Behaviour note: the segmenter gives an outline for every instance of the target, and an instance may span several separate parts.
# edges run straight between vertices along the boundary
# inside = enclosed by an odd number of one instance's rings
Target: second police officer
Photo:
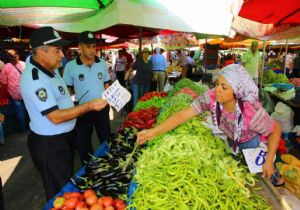
[[[102,94],[109,86],[111,82],[107,66],[104,60],[96,56],[96,39],[93,33],[89,31],[85,31],[80,34],[78,39],[80,54],[77,58],[67,63],[64,70],[64,75],[63,77],[71,93],[75,93],[76,100],[80,105],[90,100],[98,98],[102,98]],[[95,128],[100,144],[107,140],[108,140],[111,130],[109,116],[109,104],[103,110],[87,113],[78,118],[76,126],[77,147],[82,164],[89,159],[89,154],[93,154],[93,149],[91,141],[93,130]]]

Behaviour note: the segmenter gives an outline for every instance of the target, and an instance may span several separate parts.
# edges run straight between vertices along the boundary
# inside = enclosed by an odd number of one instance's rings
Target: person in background
[[[65,67],[63,78],[65,81],[71,94],[75,93],[77,103],[81,105],[91,100],[97,100],[102,98],[102,93],[110,86],[111,80],[105,60],[96,56],[96,43],[97,41],[93,33],[89,31],[85,31],[80,33],[78,38],[79,46],[81,53],[77,58],[67,63]],[[103,109],[86,113],[77,119],[76,130],[76,143],[82,165],[90,159],[90,154],[94,153],[92,145],[92,135],[94,128],[95,128],[100,144],[101,144],[108,140],[111,133],[109,114],[110,106],[106,105]]]
[[[242,65],[235,64],[231,64],[221,70],[219,74],[215,88],[209,90],[204,94],[195,99],[191,106],[174,114],[157,127],[151,129],[140,131],[137,136],[138,143],[142,144],[156,136],[171,130],[199,114],[207,111],[211,111],[213,122],[228,136],[228,143],[231,147],[233,153],[237,154],[240,150],[250,148],[257,148],[261,141],[268,142],[268,151],[265,162],[262,168],[263,172],[263,176],[271,178],[274,185],[282,184],[278,174],[274,169],[273,162],[279,143],[281,136],[281,128],[278,122],[272,119],[259,102],[258,88],[246,70]]]
[[[184,77],[185,79],[188,71],[189,65],[187,57],[183,51],[179,50],[177,50],[178,63],[181,68],[182,68],[182,72],[181,76],[182,80]]]
[[[284,57],[284,63],[286,63],[286,74],[288,78],[292,77],[292,74],[294,62],[294,56],[289,52],[287,55],[286,60]]]
[[[188,68],[188,70],[186,76],[187,78],[192,79],[193,75],[193,68],[195,65],[193,58],[194,54],[192,51],[190,51],[187,56]]]
[[[24,62],[19,60],[19,56],[16,50],[12,49],[11,49],[7,51],[8,59],[9,57],[9,62],[4,65],[1,71],[0,76],[0,82],[2,86],[6,86],[10,96],[11,96],[13,105],[15,109],[17,115],[19,128],[22,133],[27,131],[28,127],[26,120],[26,115],[27,115],[24,103],[21,95],[20,88],[20,84],[21,76],[25,68],[25,64]]]
[[[234,64],[234,60],[232,54],[227,54],[227,55],[225,59],[224,66],[222,67],[225,67],[231,64]]]
[[[116,73],[116,78],[124,88],[125,85],[125,81],[124,79],[125,77],[125,73],[127,64],[127,60],[125,56],[124,57],[123,52],[124,51],[120,50],[118,52],[118,58],[117,56],[115,64],[114,69]]]
[[[123,54],[126,58],[127,63],[126,64],[126,70],[124,71],[128,71],[130,68],[133,62],[133,58],[132,55],[127,52],[125,48],[122,49],[123,53]]]
[[[151,57],[150,60],[152,63],[152,69],[157,82],[156,92],[157,91],[162,92],[163,90],[166,79],[166,71],[165,71],[168,65],[166,58],[162,55],[161,50],[158,46],[157,49],[156,47],[154,53]]]
[[[252,41],[251,46],[250,50],[249,48],[245,53],[243,53],[241,61],[242,61],[242,65],[246,68],[248,72],[251,76],[257,85],[258,83],[258,78],[259,72],[258,74],[259,69],[260,57],[258,49],[258,42],[256,41]]]
[[[104,108],[107,104],[107,100],[95,99],[74,107],[74,104],[67,89],[65,82],[60,76],[57,68],[60,66],[63,56],[62,47],[69,43],[61,38],[57,31],[50,27],[43,27],[34,30],[30,37],[29,43],[32,48],[33,55],[29,58],[29,62],[26,63],[26,67],[22,75],[20,85],[22,96],[30,118],[30,132],[28,135],[28,146],[33,163],[41,175],[45,190],[47,202],[60,191],[63,186],[68,182],[72,175],[73,171],[73,151],[71,147],[75,139],[75,134],[74,129],[77,117],[94,110],[98,111]]]
[[[298,78],[300,78],[300,51],[298,51],[298,55],[296,56],[294,60],[293,71],[292,73],[293,77]]]
[[[153,70],[152,63],[148,58],[151,53],[148,48],[144,48],[141,53],[141,56],[137,56],[137,59],[130,69],[126,74],[125,80],[126,79],[128,79],[133,70],[136,70],[136,73],[134,77],[132,82],[133,84],[133,102],[135,106],[138,101],[139,97],[143,96],[145,93],[149,91],[151,83],[151,81],[153,73],[152,68]]]

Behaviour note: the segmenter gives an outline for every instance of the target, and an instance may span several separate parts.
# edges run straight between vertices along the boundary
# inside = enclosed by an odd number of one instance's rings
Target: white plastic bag
[[[172,90],[173,86],[170,84],[168,80],[167,81],[163,89],[164,92],[168,92],[168,91]]]
[[[294,127],[294,120],[293,122],[294,113],[292,109],[288,106],[285,104],[281,102],[278,102],[275,107],[275,111],[271,114],[271,116],[274,120],[278,121],[281,126],[282,130],[282,132],[291,132]]]

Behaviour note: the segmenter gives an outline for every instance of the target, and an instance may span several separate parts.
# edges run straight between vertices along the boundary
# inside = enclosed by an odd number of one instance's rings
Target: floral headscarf
[[[223,68],[219,73],[219,75],[222,75],[232,87],[237,100],[235,108],[235,113],[234,136],[234,142],[232,146],[233,152],[236,153],[238,152],[238,147],[239,139],[243,126],[243,102],[254,102],[259,100],[258,92],[258,88],[257,86],[245,68],[241,65],[236,64],[232,64]],[[213,109],[214,110],[213,115],[214,120],[215,124],[219,125],[220,117],[220,105],[216,102]]]

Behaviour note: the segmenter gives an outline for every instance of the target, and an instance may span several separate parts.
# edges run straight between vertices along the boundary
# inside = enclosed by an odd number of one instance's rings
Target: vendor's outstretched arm
[[[146,130],[144,130],[138,133],[137,138],[138,143],[141,144],[145,143],[148,140],[153,138],[158,135],[166,132],[171,130],[175,128],[179,125],[183,123],[196,116],[197,114],[192,107],[190,107],[176,113],[170,117],[168,119],[158,126],[154,128]]]
[[[263,176],[266,177],[270,178],[273,174],[274,172],[273,161],[278,147],[281,136],[281,128],[279,124],[275,120],[275,126],[273,131],[268,137],[268,151],[265,164],[263,166]]]

